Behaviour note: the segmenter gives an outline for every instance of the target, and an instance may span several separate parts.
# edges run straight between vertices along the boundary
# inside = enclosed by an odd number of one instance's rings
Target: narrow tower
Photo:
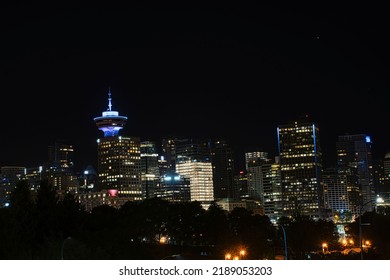
[[[123,128],[127,121],[127,117],[119,115],[118,111],[112,111],[111,96],[110,89],[108,95],[108,109],[102,113],[102,117],[93,118],[99,130],[104,131],[104,138],[97,139],[98,165],[98,189],[103,190],[108,190],[108,195],[120,197],[120,202],[116,201],[117,205],[129,200],[143,200],[141,184],[141,166],[140,143],[139,137],[128,137],[119,135],[119,131]]]

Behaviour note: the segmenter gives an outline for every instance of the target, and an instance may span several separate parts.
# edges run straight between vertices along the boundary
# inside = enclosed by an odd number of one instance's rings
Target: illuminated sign
[[[108,192],[109,196],[114,197],[116,197],[118,193],[118,190],[116,189],[110,189],[106,192]]]

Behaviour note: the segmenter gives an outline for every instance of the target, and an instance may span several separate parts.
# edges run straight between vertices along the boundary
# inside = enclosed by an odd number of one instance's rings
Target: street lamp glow
[[[327,250],[328,244],[324,242],[323,244],[322,242],[322,249],[324,255],[325,253],[326,248]]]
[[[160,238],[159,243],[162,244],[166,244],[168,240],[167,241],[167,237],[163,236],[161,237]]]

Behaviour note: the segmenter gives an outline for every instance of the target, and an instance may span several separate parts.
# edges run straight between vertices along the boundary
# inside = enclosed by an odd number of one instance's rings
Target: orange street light
[[[322,250],[325,255],[325,250],[327,249],[328,245],[328,244],[324,242],[323,244],[322,242]]]

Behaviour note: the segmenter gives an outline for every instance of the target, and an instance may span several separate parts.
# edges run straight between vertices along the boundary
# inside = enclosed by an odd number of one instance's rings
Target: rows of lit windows
[[[297,151],[293,151],[295,152],[284,152],[280,153],[280,156],[284,158],[293,158],[310,157],[314,157],[316,154],[314,152],[306,153],[297,153]]]
[[[132,195],[141,195],[142,193],[142,191],[140,190],[121,190],[120,192],[121,194]]]
[[[312,126],[303,126],[299,127],[282,127],[278,129],[282,132],[284,131],[289,132],[294,131],[299,133],[312,132]]]
[[[178,173],[183,176],[190,180],[190,184],[191,202],[196,200],[201,201],[210,201],[214,200],[213,186],[212,175],[212,168],[211,163],[195,162],[184,162],[186,163],[181,163],[176,166]]]
[[[281,168],[282,171],[298,169],[303,168],[311,168],[316,166],[317,165],[313,162],[309,162],[305,163],[296,163],[288,165],[282,165]]]

